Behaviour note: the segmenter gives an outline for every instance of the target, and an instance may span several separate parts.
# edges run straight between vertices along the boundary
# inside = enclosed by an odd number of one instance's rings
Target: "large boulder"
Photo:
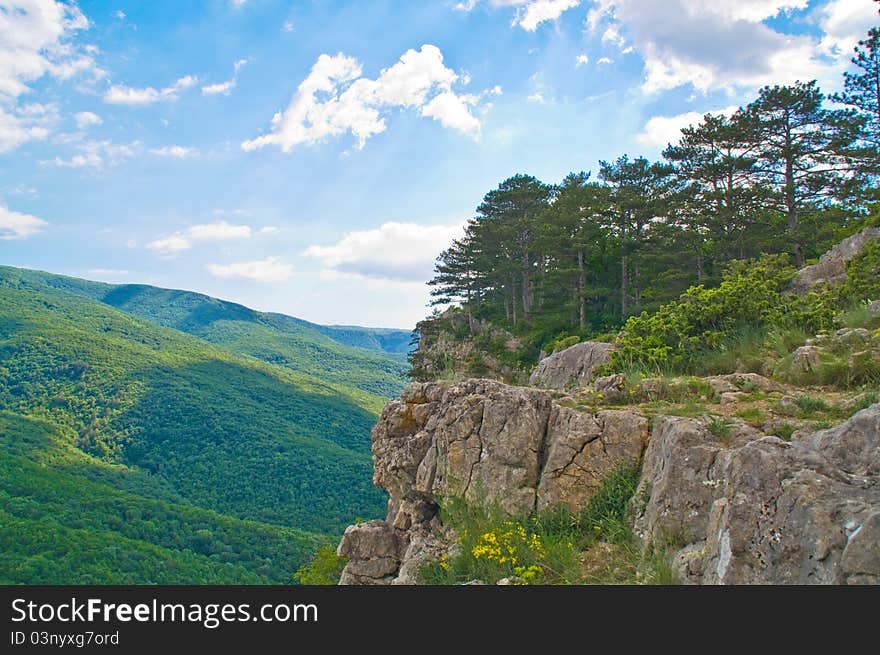
[[[640,460],[648,439],[648,420],[630,411],[601,411],[593,415],[557,405],[547,391],[511,386],[488,380],[469,380],[453,385],[438,382],[410,384],[399,399],[388,404],[373,431],[374,482],[390,492],[387,520],[348,528],[338,551],[350,558],[342,579],[347,583],[374,584],[399,584],[414,581],[419,564],[427,558],[436,559],[442,537],[436,509],[445,498],[459,497],[474,505],[496,506],[513,516],[563,504],[576,512],[584,509],[603,478],[625,462]],[[375,548],[363,542],[376,539]]]
[[[791,286],[791,291],[802,294],[819,285],[833,285],[842,283],[846,281],[846,264],[862,252],[867,244],[875,239],[880,238],[880,228],[867,228],[862,231],[845,239],[833,247],[822,256],[817,264],[805,267],[798,271]]]
[[[676,568],[685,582],[708,584],[829,584],[880,583],[880,403],[864,410],[837,427],[801,436],[789,444],[775,437],[738,433],[719,440],[699,420],[680,418],[659,418],[646,454],[640,490],[643,504],[636,522],[637,533],[647,542],[677,544]]]
[[[608,343],[587,341],[576,344],[542,359],[531,375],[529,382],[531,386],[550,389],[563,389],[575,386],[582,386],[589,382],[593,371],[608,362],[614,349],[613,345]]]

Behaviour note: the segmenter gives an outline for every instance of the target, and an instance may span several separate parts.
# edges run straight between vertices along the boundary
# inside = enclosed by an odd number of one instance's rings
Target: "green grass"
[[[493,584],[502,578],[512,578],[522,584],[675,584],[665,549],[650,547],[645,551],[632,533],[633,498],[639,481],[639,466],[626,463],[604,479],[586,509],[577,515],[562,506],[524,517],[509,517],[497,508],[465,503],[459,499],[449,499],[441,509],[441,520],[459,536],[452,554],[425,566],[421,572],[425,584],[441,585],[460,584],[474,579]]]

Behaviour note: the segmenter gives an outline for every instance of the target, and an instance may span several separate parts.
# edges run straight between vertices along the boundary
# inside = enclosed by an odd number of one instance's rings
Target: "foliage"
[[[86,454],[72,445],[69,430],[48,421],[0,411],[0,583],[16,584],[288,584],[291,575],[321,542],[319,537],[293,528],[230,517],[187,503],[167,487],[137,469],[107,463]]]
[[[335,546],[327,545],[318,550],[313,560],[299,568],[293,577],[300,585],[320,585],[325,586],[338,584],[343,569],[348,559],[337,555]]]
[[[758,261],[732,267],[718,287],[706,288],[702,285],[690,288],[676,301],[664,305],[653,314],[644,313],[628,320],[607,368],[611,370],[640,370],[661,372],[694,370],[702,366],[705,354],[729,348],[732,340],[744,327],[759,328],[794,320],[815,321],[809,310],[792,311],[796,301],[789,301],[787,308],[783,300],[783,291],[795,272],[783,256],[768,256]]]
[[[67,291],[93,299],[154,323],[192,334],[234,353],[250,356],[331,382],[353,387],[387,398],[397,396],[404,386],[405,354],[411,335],[406,331],[317,325],[283,315],[258,312],[241,305],[191,292],[165,289],[144,285],[108,285],[34,271],[15,270],[18,283]],[[384,353],[383,346],[393,351]]]
[[[460,499],[449,499],[440,511],[443,520],[458,536],[458,543],[439,560],[423,567],[422,579],[429,584],[457,584],[477,579],[492,585],[502,578],[510,578],[514,584],[674,583],[663,549],[642,550],[636,543],[631,528],[633,499],[639,479],[639,466],[627,463],[613,472],[603,481],[584,512],[576,515],[564,507],[553,508],[527,517],[511,518],[496,507],[485,508],[467,504]],[[603,567],[585,567],[583,561],[592,557],[594,553],[603,561]]]
[[[153,324],[51,283],[39,274],[0,267],[0,407],[21,416],[39,417],[62,429],[68,446],[93,456],[93,460],[122,466],[138,475],[122,477],[139,485],[136,493],[213,511],[232,517],[329,534],[339,533],[355,514],[374,518],[384,513],[385,495],[372,485],[369,432],[384,401],[381,397],[228,351],[181,332]],[[79,465],[89,477],[98,476],[94,466]],[[300,562],[286,572],[287,581]]]

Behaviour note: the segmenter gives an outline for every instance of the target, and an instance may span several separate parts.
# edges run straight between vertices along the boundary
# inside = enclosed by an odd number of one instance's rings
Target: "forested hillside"
[[[612,338],[630,317],[655,311],[690,288],[714,288],[735,262],[775,254],[784,255],[793,271],[818,257],[833,244],[875,222],[880,133],[880,34],[875,28],[857,49],[853,71],[846,74],[844,93],[826,98],[815,82],[762,88],[756,100],[731,115],[706,115],[700,123],[684,129],[679,143],[669,144],[659,162],[627,155],[599,163],[596,171],[571,173],[558,183],[548,183],[526,174],[511,176],[485,195],[464,235],[438,257],[432,292],[436,305],[459,305],[468,318],[470,336],[478,336],[481,320],[508,330],[520,340],[516,353],[505,352],[504,344],[483,344],[494,357],[501,356],[525,369],[534,364],[540,351],[588,337]],[[423,335],[450,330],[448,320],[436,314],[419,325]],[[415,375],[427,364],[416,357]]]
[[[384,508],[384,495],[372,486],[368,434],[385,398],[222,348],[194,336],[149,322],[86,296],[106,292],[102,286],[65,279],[75,292],[45,283],[45,275],[3,267],[0,271],[0,408],[3,412],[3,504],[2,541],[11,561],[27,551],[33,563],[3,570],[2,578],[19,582],[123,581],[234,582],[287,581],[320,539],[307,533],[334,534],[355,516],[379,516]],[[177,562],[161,576],[159,561]],[[202,312],[209,299],[195,305]]]
[[[403,388],[406,366],[399,345],[412,339],[408,331],[321,326],[283,315],[259,312],[238,304],[192,292],[159,288],[146,285],[110,285],[36,271],[16,270],[15,274],[23,280],[85,296],[158,324],[192,334],[232,352],[251,356],[329,381],[355,387],[381,396],[392,397]]]

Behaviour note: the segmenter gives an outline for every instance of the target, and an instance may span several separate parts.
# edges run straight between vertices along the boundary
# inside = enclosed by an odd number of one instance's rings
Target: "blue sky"
[[[434,257],[455,237],[486,191],[518,171],[555,183],[572,170],[595,170],[598,161],[627,153],[655,158],[677,131],[707,111],[725,111],[750,101],[760,85],[816,78],[827,92],[838,89],[853,46],[877,20],[877,5],[870,0],[426,0],[422,1],[216,0],[211,2],[0,0],[0,262],[112,282],[140,282],[194,290],[319,322],[408,327],[427,313],[425,284]]]

